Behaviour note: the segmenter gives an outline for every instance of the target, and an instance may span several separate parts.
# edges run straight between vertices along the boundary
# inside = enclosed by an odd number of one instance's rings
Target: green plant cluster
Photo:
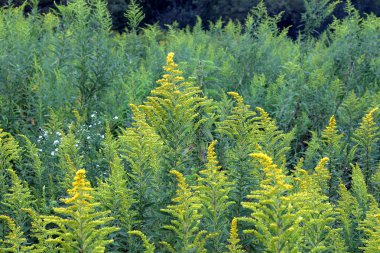
[[[309,32],[294,42],[276,28],[277,17],[270,17],[262,3],[252,10],[245,23],[212,24],[209,31],[203,30],[201,21],[192,29],[178,29],[173,23],[166,32],[155,26],[139,28],[142,12],[136,4],[126,13],[130,18],[131,30],[120,35],[110,32],[110,19],[104,1],[76,0],[59,7],[58,13],[22,15],[24,6],[0,10],[0,252],[325,252],[378,252],[380,227],[380,164],[378,114],[380,62],[378,36],[380,28],[379,18],[372,15],[361,18],[348,0],[346,7],[348,18],[334,21],[330,28],[316,39]]]

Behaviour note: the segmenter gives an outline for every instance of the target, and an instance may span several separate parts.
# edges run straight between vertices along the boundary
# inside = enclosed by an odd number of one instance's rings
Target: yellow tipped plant
[[[178,183],[178,187],[176,191],[176,196],[171,200],[175,203],[173,205],[169,205],[166,209],[162,209],[162,211],[168,213],[172,216],[171,224],[163,227],[174,232],[174,237],[170,243],[165,241],[161,242],[170,252],[205,252],[204,245],[206,241],[213,234],[207,234],[205,230],[200,231],[200,223],[202,218],[200,198],[197,194],[186,182],[183,174],[175,170],[171,170],[170,173],[176,176]]]
[[[256,113],[250,109],[250,106],[245,104],[242,96],[235,92],[227,92],[233,98],[235,103],[229,115],[219,123],[218,121],[216,131],[221,134],[224,139],[229,140],[231,144],[224,151],[224,163],[227,169],[228,179],[234,183],[231,196],[237,203],[233,206],[234,216],[241,216],[243,211],[240,202],[245,201],[245,197],[258,185],[258,175],[257,171],[252,171],[251,160],[249,154],[253,153],[257,148],[257,140],[258,130],[255,121],[257,120]]]
[[[107,224],[115,218],[108,216],[111,211],[97,211],[98,203],[94,202],[92,194],[93,189],[85,177],[86,172],[83,168],[77,171],[72,184],[72,188],[68,190],[69,197],[62,200],[68,207],[54,208],[56,213],[63,217],[53,216],[42,216],[45,224],[53,223],[56,227],[52,228],[50,232],[47,228],[47,231],[52,236],[45,242],[56,244],[62,252],[78,252],[82,253],[93,252],[105,252],[106,246],[114,240],[107,239],[110,234],[118,230],[116,227],[108,227]]]
[[[344,134],[340,134],[337,128],[335,116],[334,115],[330,117],[329,123],[323,131],[321,135],[322,147],[321,146],[323,156],[329,157],[329,163],[327,167],[330,173],[331,177],[329,180],[329,196],[332,197],[336,196],[339,183],[339,179],[343,177],[344,165],[347,165],[343,159],[347,160],[346,156],[343,154],[344,148],[342,139]]]
[[[21,157],[21,150],[18,143],[11,134],[5,132],[0,127],[0,201],[1,201],[8,188],[7,171],[8,169],[12,169],[13,163],[18,161]]]
[[[27,242],[26,238],[23,237],[23,232],[20,226],[17,226],[15,222],[9,217],[4,215],[0,215],[0,221],[2,220],[7,223],[9,231],[10,232],[6,235],[2,235],[4,236],[0,239],[0,252],[13,253],[20,253],[33,252],[32,250],[33,246],[27,246]]]
[[[119,230],[113,233],[112,237],[116,243],[110,245],[108,250],[112,252],[123,252],[123,250],[129,250],[133,251],[134,245],[131,237],[127,234],[137,222],[135,219],[136,211],[132,210],[132,205],[137,202],[134,198],[134,191],[130,189],[128,179],[127,171],[126,171],[122,160],[118,153],[119,151],[119,144],[118,140],[114,139],[107,125],[104,140],[102,144],[102,154],[107,161],[110,170],[109,175],[104,181],[98,181],[98,186],[94,195],[95,199],[100,203],[99,209],[103,211],[110,210],[114,219],[109,223],[119,228]]]
[[[224,242],[228,235],[223,232],[228,230],[226,226],[229,215],[229,208],[234,202],[229,199],[229,195],[233,185],[228,180],[224,170],[221,170],[221,166],[219,166],[215,151],[216,140],[209,145],[207,157],[206,169],[199,172],[198,183],[195,188],[199,195],[200,202],[202,205],[203,220],[202,224],[204,228],[213,233],[217,233],[219,234],[210,241],[211,252],[222,252],[224,249]]]
[[[327,158],[322,158],[316,167],[313,174],[309,174],[300,167],[297,167],[296,172],[297,180],[299,183],[299,187],[296,192],[292,195],[293,203],[297,210],[297,213],[303,218],[301,227],[300,228],[302,240],[300,244],[301,248],[301,252],[346,252],[344,241],[340,234],[340,230],[335,228],[335,224],[337,213],[334,209],[333,205],[328,202],[329,198],[325,195],[328,191],[328,184],[330,177],[329,173],[325,167],[329,159]]]
[[[30,208],[34,205],[35,201],[33,196],[31,193],[27,184],[21,180],[19,178],[15,172],[11,169],[8,169],[8,173],[10,177],[11,185],[7,192],[4,196],[3,202],[1,202],[4,206],[8,208],[10,214],[17,226],[24,228],[27,226],[27,216],[22,209],[25,208]]]
[[[145,233],[149,233],[143,229],[146,228],[148,230],[157,229],[162,226],[163,220],[158,217],[163,214],[158,210],[163,207],[162,203],[164,199],[168,202],[171,196],[165,191],[169,184],[163,184],[166,171],[164,172],[162,166],[162,161],[163,143],[159,135],[156,133],[154,128],[147,123],[145,112],[135,105],[130,105],[133,113],[133,120],[132,127],[126,129],[122,129],[118,140],[121,156],[125,162],[128,180],[127,184],[133,192],[134,203],[133,208],[136,212],[135,218],[139,221],[139,225],[138,229]]]
[[[191,167],[191,161],[196,159],[194,157],[197,145],[196,141],[198,129],[210,119],[203,116],[212,112],[211,101],[202,96],[202,92],[200,88],[185,80],[182,74],[174,60],[174,53],[168,53],[166,66],[163,67],[166,73],[157,82],[161,85],[153,90],[144,105],[140,106],[145,112],[147,117],[147,123],[153,127],[162,139],[166,147],[165,156],[169,168],[174,168],[184,173],[186,168]]]
[[[238,221],[238,219],[234,217],[231,223],[230,233],[230,237],[228,240],[229,244],[227,245],[228,251],[225,253],[244,253],[243,247],[238,243],[240,242],[237,225]]]
[[[300,252],[300,243],[302,239],[300,225],[302,219],[294,205],[291,193],[293,186],[288,183],[289,180],[282,170],[277,166],[269,156],[263,153],[255,153],[250,156],[259,161],[263,168],[264,177],[260,184],[260,188],[251,192],[252,193],[246,197],[251,201],[242,203],[243,207],[248,209],[251,213],[249,217],[240,218],[240,220],[245,221],[253,227],[242,231],[246,234],[254,235],[253,241],[259,244],[258,247],[264,247],[264,251],[271,252]]]
[[[154,253],[155,247],[152,243],[150,243],[148,239],[145,234],[144,234],[140,231],[132,230],[134,231],[129,231],[128,234],[132,235],[139,236],[143,242],[143,244],[145,248],[144,253]]]
[[[286,156],[290,149],[290,144],[294,137],[294,132],[285,133],[281,130],[279,130],[275,122],[263,108],[257,107],[256,109],[259,113],[257,124],[257,128],[260,130],[257,135],[258,140],[258,144],[260,148],[260,152],[268,154],[278,166],[285,166],[286,162]]]
[[[380,134],[378,130],[379,128],[374,120],[375,114],[379,111],[378,106],[372,109],[363,117],[358,129],[355,130],[353,137],[353,141],[356,142],[356,147],[358,155],[359,160],[359,164],[363,171],[364,178],[366,183],[369,184],[371,176],[375,173],[376,169],[376,165],[377,161],[375,152],[379,139]]]

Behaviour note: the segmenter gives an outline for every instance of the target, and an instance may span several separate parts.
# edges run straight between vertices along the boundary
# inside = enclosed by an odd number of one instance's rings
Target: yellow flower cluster
[[[262,188],[270,189],[274,192],[280,187],[286,190],[289,190],[293,188],[293,186],[285,181],[286,177],[283,172],[281,168],[280,168],[275,164],[273,162],[272,158],[267,155],[263,153],[256,153],[249,155],[252,157],[258,159],[261,164],[265,167],[263,171],[266,175],[266,179],[262,180],[261,185],[269,184]],[[271,186],[269,185],[274,184]]]
[[[244,104],[243,97],[239,94],[236,92],[227,92],[227,94],[233,97],[236,101],[239,107],[240,106]]]
[[[215,173],[220,167],[219,165],[218,167],[218,162],[215,151],[215,146],[217,142],[215,139],[209,146],[208,149],[207,158],[208,162],[207,167],[212,168]]]
[[[330,117],[329,123],[325,130],[324,131],[328,133],[332,132],[333,133],[335,132],[336,126],[336,122],[335,117],[334,115]]]
[[[167,55],[166,62],[167,62],[165,66],[163,68],[167,73],[162,76],[162,79],[161,79],[156,82],[163,85],[170,84],[177,82],[184,81],[184,77],[180,76],[184,73],[182,71],[178,69],[178,63],[177,65],[174,61],[174,55],[176,55],[172,52],[171,52]]]
[[[90,182],[86,180],[86,176],[85,175],[86,171],[83,169],[81,169],[76,172],[75,178],[74,176],[73,188],[68,190],[68,193],[73,197],[63,200],[67,204],[72,203],[77,201],[81,201],[83,205],[88,203],[89,202],[85,201],[93,198],[90,194],[86,193],[89,192],[93,190],[93,188],[91,188]]]
[[[377,107],[374,108],[367,113],[363,118],[363,123],[360,123],[366,125],[370,127],[376,124],[374,121],[373,117],[376,112],[377,112],[379,108]]]

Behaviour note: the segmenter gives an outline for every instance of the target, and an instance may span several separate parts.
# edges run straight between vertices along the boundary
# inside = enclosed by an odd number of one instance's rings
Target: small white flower
[[[76,144],[75,143],[75,147],[78,147],[80,145]]]
[[[44,137],[40,135],[38,138],[41,139]]]
[[[92,115],[91,113],[91,118],[94,118],[95,117],[95,113],[93,113]]]
[[[54,146],[58,145],[60,141],[59,140],[55,140],[53,143],[53,147]]]
[[[86,139],[89,140],[92,138],[89,136],[88,135]]]
[[[41,152],[44,150],[40,149],[37,151]]]
[[[118,116],[114,116],[113,120],[114,119],[117,120],[118,118]]]
[[[53,157],[55,155],[55,151],[52,151],[51,154]]]
[[[56,135],[61,136],[61,133],[60,132],[56,132]]]
[[[93,125],[89,125],[89,128],[93,127],[91,126]]]
[[[99,136],[103,139],[104,139],[104,135]]]

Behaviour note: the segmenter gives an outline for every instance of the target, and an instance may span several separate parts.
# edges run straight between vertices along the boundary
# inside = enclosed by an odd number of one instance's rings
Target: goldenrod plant
[[[228,228],[226,226],[230,212],[229,208],[234,202],[229,197],[231,191],[233,187],[231,182],[229,182],[224,170],[219,166],[215,151],[215,147],[217,142],[215,139],[208,148],[206,168],[200,171],[197,184],[195,188],[199,195],[200,202],[202,206],[201,212],[203,213],[202,223],[202,227],[212,233],[219,233],[214,238],[210,239],[210,248],[209,252],[221,252],[225,250],[225,241],[227,237]]]
[[[303,217],[301,228],[302,239],[300,252],[305,252],[346,252],[346,248],[345,243],[340,233],[341,231],[335,227],[337,213],[334,209],[334,205],[328,202],[328,190],[330,175],[326,167],[327,162],[329,161],[328,158],[322,158],[314,170],[314,173],[310,174],[298,166],[296,174],[299,176],[295,179],[300,182],[300,187],[293,196],[293,203],[298,210],[298,214]]]
[[[263,108],[257,107],[256,109],[259,113],[258,120],[256,124],[257,129],[259,130],[256,137],[259,149],[259,151],[264,153],[271,157],[276,164],[280,167],[286,166],[286,154],[291,150],[290,144],[294,136],[294,132],[285,133],[279,129],[275,122],[270,118],[269,114]]]
[[[357,165],[352,165],[352,182],[351,180],[352,188],[352,194],[356,199],[362,211],[362,216],[361,216],[364,220],[365,214],[369,208],[369,204],[370,196],[368,193],[368,189],[365,180],[364,176],[359,166],[356,164]]]
[[[139,236],[143,242],[143,244],[145,248],[144,253],[154,253],[155,249],[155,246],[151,243],[149,241],[147,237],[141,231],[133,230],[128,232],[131,235]]]
[[[216,235],[209,233],[205,230],[200,229],[202,214],[201,210],[202,206],[198,193],[191,188],[187,183],[183,174],[176,170],[172,170],[169,172],[177,177],[178,184],[175,197],[172,200],[174,203],[161,210],[162,211],[171,215],[170,225],[166,225],[162,228],[172,231],[175,235],[173,237],[169,237],[170,241],[162,241],[161,244],[165,246],[171,253],[180,252],[206,252],[204,246],[207,239]]]
[[[303,239],[302,230],[302,223],[304,219],[298,209],[296,203],[292,203],[295,199],[290,194],[293,188],[293,186],[287,182],[288,180],[282,169],[277,166],[269,156],[263,153],[254,153],[251,156],[260,162],[264,176],[263,180],[260,182],[260,186],[257,190],[253,190],[247,197],[250,202],[242,202],[243,207],[248,209],[251,213],[249,217],[243,217],[239,219],[250,225],[250,228],[242,230],[244,233],[252,236],[252,244],[261,251],[266,252],[301,252],[301,243]]]
[[[377,202],[372,198],[371,199],[371,203],[365,220],[360,223],[359,228],[361,230],[366,234],[367,238],[364,239],[364,247],[360,248],[366,253],[374,253],[379,251],[380,249],[380,240],[379,242],[380,234],[380,209]]]
[[[249,154],[254,152],[257,148],[258,137],[258,131],[256,123],[255,125],[256,116],[256,112],[252,111],[249,105],[244,104],[244,100],[242,96],[235,92],[229,92],[228,94],[233,98],[235,103],[231,110],[230,114],[224,119],[217,123],[217,127],[216,131],[221,134],[223,140],[228,141],[223,148],[224,157],[223,158],[224,165],[227,169],[226,172],[230,181],[234,182],[234,186],[231,192],[232,199],[236,201],[234,208],[234,216],[240,216],[242,211],[243,211],[240,202],[245,200],[246,195],[257,186],[259,181],[258,172],[253,170],[251,166],[251,159]]]
[[[29,185],[33,185],[32,191],[33,191],[37,201],[37,206],[41,209],[46,209],[46,201],[45,197],[44,188],[45,183],[44,182],[46,178],[46,170],[41,160],[38,149],[35,144],[30,141],[26,136],[20,136],[24,138],[25,145],[25,149],[23,155],[24,159],[23,160],[24,167],[23,171],[27,171],[32,175],[22,177],[28,179]]]
[[[378,107],[375,107],[368,112],[362,119],[362,121],[359,126],[355,131],[353,135],[353,140],[356,144],[355,148],[357,149],[357,156],[359,160],[359,164],[363,172],[366,184],[369,184],[371,176],[375,173],[378,160],[374,152],[378,146],[379,136],[378,127],[374,119],[378,110]]]
[[[126,249],[132,251],[135,247],[128,233],[138,221],[136,219],[136,211],[132,210],[132,205],[137,202],[134,198],[134,191],[128,187],[128,176],[121,158],[119,154],[119,144],[110,131],[109,127],[107,127],[103,144],[102,153],[107,161],[108,163],[109,170],[107,170],[108,176],[105,180],[99,180],[98,185],[94,193],[94,197],[100,204],[99,209],[103,211],[111,211],[113,219],[110,223],[111,224],[119,229],[110,235],[115,242],[109,245],[107,251],[118,252],[122,252]]]
[[[160,86],[151,91],[151,94],[140,108],[144,110],[147,116],[147,122],[154,128],[161,138],[165,145],[166,151],[164,150],[167,167],[175,169],[186,175],[194,172],[194,168],[191,168],[191,159],[196,160],[194,157],[196,149],[196,134],[198,129],[206,119],[200,116],[201,111],[209,112],[210,104],[211,101],[201,95],[202,91],[199,87],[189,82],[182,76],[183,72],[179,70],[178,65],[174,61],[174,53],[171,52],[167,55],[166,64],[163,68],[165,73],[157,82]]]
[[[57,149],[53,151],[58,156],[59,160],[58,166],[59,170],[55,174],[61,184],[61,188],[67,189],[71,186],[72,179],[75,175],[77,168],[81,168],[83,165],[83,156],[79,153],[78,141],[73,130],[71,126],[67,134],[63,133],[60,134],[61,137],[59,141],[58,140],[59,145]]]
[[[159,218],[160,214],[159,209],[164,207],[170,197],[170,182],[165,180],[167,178],[166,171],[162,168],[163,160],[161,156],[163,152],[163,142],[153,127],[148,124],[145,112],[135,105],[131,105],[133,116],[133,122],[131,127],[122,130],[118,138],[118,143],[120,147],[121,157],[126,161],[126,171],[128,179],[127,185],[133,192],[134,203],[133,208],[136,212],[136,218],[138,221],[138,228],[143,232],[153,231],[162,226],[163,220]],[[162,183],[167,182],[167,184]]]
[[[339,185],[338,192],[339,200],[338,198],[336,210],[338,213],[337,219],[339,226],[342,230],[341,233],[346,245],[349,252],[355,252],[361,244],[360,238],[361,234],[358,230],[358,225],[363,219],[362,215],[362,211],[359,205],[357,200],[347,189],[345,185],[341,182]]]
[[[72,188],[68,190],[69,197],[61,200],[68,206],[64,207],[54,208],[54,212],[61,216],[44,216],[43,219],[46,225],[51,224],[55,224],[51,231],[47,227],[47,233],[52,236],[44,242],[48,243],[55,243],[61,252],[105,252],[106,246],[114,241],[109,238],[110,234],[118,230],[116,227],[106,226],[111,221],[115,219],[109,216],[110,211],[97,211],[99,203],[93,201],[93,195],[90,183],[86,178],[86,171],[80,168],[76,173],[72,184]]]
[[[13,164],[18,161],[21,157],[21,149],[18,142],[14,138],[12,135],[6,132],[0,128],[0,184],[0,201],[2,200],[4,195],[7,191],[8,186],[9,186],[8,182],[7,171],[9,169],[13,169]]]
[[[325,19],[337,2],[308,0],[305,16],[311,18],[296,39],[288,37],[288,29],[279,29],[278,24],[282,14],[272,17],[262,1],[249,13],[245,22],[217,20],[210,22],[198,18],[193,27],[183,28],[176,23],[165,26],[144,24],[144,9],[139,1],[131,1],[126,14],[130,29],[113,31],[106,0],[73,0],[64,5],[58,4],[49,13],[39,12],[36,0],[15,7],[10,0],[9,5],[0,9],[0,129],[0,251],[11,252],[15,250],[44,253],[73,252],[312,252],[376,252],[377,213],[380,194],[378,107],[380,94],[379,82],[380,72],[378,37],[380,26],[379,17],[373,14],[363,15],[347,0],[337,7],[347,12],[345,17]],[[323,19],[327,30],[317,35],[312,31]],[[282,6],[286,1],[265,1],[271,5]]]
[[[228,251],[225,252],[234,253],[241,253],[246,252],[242,249],[244,248],[239,244],[240,242],[238,230],[238,220],[237,218],[233,218],[231,224],[230,232],[230,236],[228,240],[229,244],[227,245]]]
[[[5,206],[4,213],[8,213],[13,219],[17,226],[25,230],[28,228],[27,224],[28,220],[27,215],[23,210],[23,208],[31,208],[35,205],[35,201],[26,182],[21,181],[17,175],[12,169],[8,169],[8,173],[10,178],[11,185],[8,190],[8,192],[3,195],[3,199],[0,203]]]
[[[27,241],[22,230],[20,226],[16,225],[16,223],[9,217],[4,215],[0,215],[0,221],[7,223],[7,227],[10,231],[0,239],[0,252],[18,253],[31,252],[35,252],[31,250],[34,246],[29,246],[27,245]]]
[[[328,196],[331,197],[335,197],[338,187],[339,183],[339,179],[343,180],[345,165],[347,165],[347,162],[343,161],[343,157],[347,159],[347,156],[344,156],[344,144],[342,140],[343,134],[339,133],[336,122],[335,116],[334,115],[330,117],[329,123],[323,131],[321,135],[322,147],[321,145],[322,155],[328,157],[329,161],[327,165],[330,175],[329,183]]]

